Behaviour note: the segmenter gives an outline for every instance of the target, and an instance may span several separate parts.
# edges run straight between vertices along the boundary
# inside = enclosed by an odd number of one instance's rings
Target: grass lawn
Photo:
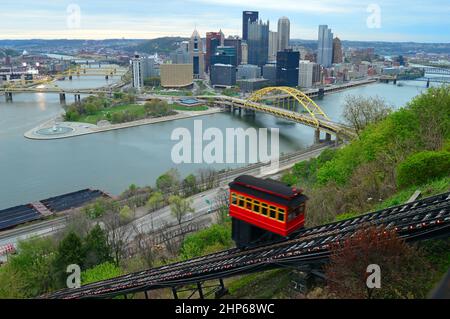
[[[145,118],[146,114],[145,110],[143,105],[131,104],[125,105],[117,106],[101,110],[96,113],[92,115],[84,115],[79,118],[78,122],[88,123],[92,124],[96,124],[102,120],[108,120],[108,113],[112,115],[112,114],[121,112],[128,111],[133,114],[134,114],[139,118]]]
[[[193,107],[187,106],[182,105],[174,103],[172,106],[174,110],[183,111],[204,111],[208,110],[208,107],[204,105],[194,106]]]

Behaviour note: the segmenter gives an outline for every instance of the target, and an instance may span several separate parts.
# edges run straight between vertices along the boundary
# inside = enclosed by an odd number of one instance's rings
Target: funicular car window
[[[237,205],[237,195],[234,193],[232,193],[231,197],[231,201],[233,205]]]
[[[264,216],[267,216],[268,214],[268,205],[264,203],[262,203],[261,212]]]
[[[285,210],[283,209],[278,209],[278,218],[276,218],[280,221],[284,222],[285,220]]]
[[[260,203],[261,205],[260,201],[254,200],[253,203],[253,210],[254,212],[259,214],[260,212],[260,207],[261,209]]]
[[[274,206],[270,206],[270,212],[269,217],[275,219],[276,217],[276,207]]]

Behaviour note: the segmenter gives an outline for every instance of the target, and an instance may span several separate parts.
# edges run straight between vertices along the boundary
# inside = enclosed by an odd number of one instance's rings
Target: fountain
[[[35,132],[39,135],[52,136],[63,135],[69,133],[73,131],[73,128],[72,128],[65,126],[61,126],[57,123],[56,123],[51,127],[43,128]]]

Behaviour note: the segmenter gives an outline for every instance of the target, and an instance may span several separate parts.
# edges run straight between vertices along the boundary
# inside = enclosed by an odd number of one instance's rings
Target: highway
[[[261,173],[261,168],[267,166],[261,163],[250,165],[247,167],[239,168],[223,174],[219,176],[219,187],[207,191],[190,197],[195,212],[190,216],[194,219],[203,217],[212,206],[206,202],[214,202],[217,193],[222,189],[227,189],[227,184],[237,177],[244,174],[248,174],[261,177],[267,177],[276,175],[285,170],[289,169],[298,162],[317,157],[326,149],[331,148],[333,144],[321,144],[302,151],[284,156],[280,160],[280,165],[279,170],[265,173]],[[19,241],[28,239],[34,237],[43,237],[53,235],[65,227],[67,221],[67,217],[57,217],[57,218],[14,229],[0,233],[0,247],[11,243],[17,247]],[[176,222],[176,219],[172,216],[169,205],[149,214],[146,207],[141,207],[136,210],[136,216],[141,216],[132,222],[132,226],[144,232],[153,231],[160,229],[168,223],[171,224]],[[135,238],[132,234],[129,239]]]

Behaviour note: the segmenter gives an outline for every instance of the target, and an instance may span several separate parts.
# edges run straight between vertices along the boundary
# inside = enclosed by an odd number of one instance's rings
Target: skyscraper
[[[278,51],[282,51],[287,49],[289,48],[290,32],[290,22],[288,18],[287,17],[283,17],[279,19],[278,24]]]
[[[267,23],[263,23],[261,20],[248,24],[248,41],[247,39],[248,47],[248,63],[250,64],[257,65],[261,67],[266,64],[268,60],[269,40],[269,20]]]
[[[314,82],[313,79],[314,69],[315,63],[309,61],[301,60],[299,66],[299,86],[306,88],[308,88],[312,87]]]
[[[300,53],[296,51],[290,50],[292,49],[288,49],[283,51],[279,51],[277,55],[277,86],[288,86],[293,87],[298,86],[299,74],[299,67]]]
[[[140,91],[144,85],[144,72],[143,68],[144,68],[143,62],[143,58],[136,54],[131,60],[132,72],[132,86],[138,91]]]
[[[248,44],[245,42],[241,42],[241,63],[239,64],[248,64]]]
[[[193,70],[194,78],[199,78],[204,79],[204,56],[202,40],[197,30],[194,30],[189,43],[189,48],[190,58],[192,62],[193,66]]]
[[[237,55],[235,47],[231,46],[220,46],[216,48],[216,50],[215,54],[211,56],[211,66],[215,65],[216,64],[220,64],[231,65],[235,67],[237,66]]]
[[[343,62],[343,58],[342,45],[340,40],[337,36],[333,41],[333,64],[338,64]]]
[[[222,36],[223,34],[220,32],[207,32],[206,35],[206,44],[205,65],[205,72],[209,72],[210,67],[211,63],[210,62],[211,58],[216,52],[217,47],[222,46],[224,40]]]
[[[268,60],[271,61],[276,61],[277,54],[278,50],[278,34],[277,32],[269,31],[269,45]]]
[[[242,42],[239,36],[230,36],[224,40],[224,46],[231,46],[235,48],[236,49],[237,61],[237,65],[241,64],[242,60]]]
[[[187,64],[191,63],[190,59],[189,48],[189,41],[183,41],[180,45],[178,49],[177,49],[171,53],[170,54],[170,58],[173,64]]]
[[[327,68],[331,67],[332,63],[333,55],[333,34],[327,25],[320,25],[319,28],[318,42],[318,46],[317,63]]]
[[[248,40],[248,24],[249,22],[252,23],[256,21],[258,21],[259,16],[259,12],[255,11],[244,11],[243,14],[243,27],[242,38],[244,41]]]

